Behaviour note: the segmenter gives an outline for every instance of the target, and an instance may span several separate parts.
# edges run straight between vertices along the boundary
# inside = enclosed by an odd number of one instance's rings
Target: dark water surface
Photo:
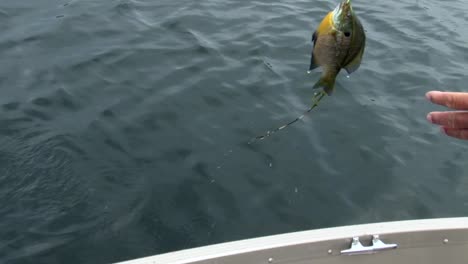
[[[308,107],[319,72],[307,75],[312,32],[325,14],[336,6],[337,1],[257,1],[205,0],[73,1],[45,0],[25,1],[1,0],[0,5],[0,263],[107,263],[208,244],[307,229],[369,222],[468,215],[468,143],[446,137],[424,119],[427,112],[441,108],[429,104],[423,96],[427,90],[468,90],[468,2],[460,0],[442,1],[420,0],[381,1],[355,0],[354,7],[367,31],[367,47],[361,68],[348,79],[344,73],[339,76],[335,93],[301,122],[263,141],[250,145],[245,144],[249,138],[293,119]]]

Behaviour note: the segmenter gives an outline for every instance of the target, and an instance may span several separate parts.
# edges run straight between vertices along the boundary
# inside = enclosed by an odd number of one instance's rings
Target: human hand
[[[442,105],[457,111],[434,112],[430,112],[427,116],[428,121],[441,126],[441,130],[447,135],[453,137],[461,139],[468,140],[468,93],[458,92],[447,92],[431,91],[426,94],[427,99],[436,104]]]

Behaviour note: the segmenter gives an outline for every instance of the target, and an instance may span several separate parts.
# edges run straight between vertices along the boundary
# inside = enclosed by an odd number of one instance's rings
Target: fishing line
[[[268,131],[262,135],[257,136],[251,139],[247,144],[250,144],[258,140],[262,140],[291,125],[301,120],[308,114],[316,107],[317,107],[322,98],[326,95],[326,92],[322,90],[322,91],[315,93],[313,98],[312,98],[314,102],[311,107],[307,110],[300,116],[286,124],[279,127],[273,130]]]

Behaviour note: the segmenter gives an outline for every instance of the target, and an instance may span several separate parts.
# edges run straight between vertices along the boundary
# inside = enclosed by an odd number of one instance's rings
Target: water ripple
[[[468,210],[464,178],[466,145],[443,136],[425,120],[426,113],[438,108],[425,101],[424,92],[434,89],[463,90],[467,81],[466,72],[468,56],[466,18],[468,7],[464,1],[437,2],[408,0],[393,2],[357,1],[354,7],[366,30],[367,44],[361,68],[349,78],[339,74],[334,95],[324,99],[319,107],[301,121],[263,141],[247,145],[249,138],[294,119],[310,106],[313,83],[320,77],[320,70],[306,75],[312,45],[310,36],[322,17],[337,4],[330,1],[266,1],[159,1],[133,0],[101,1],[41,1],[25,2],[7,0],[0,2],[0,53],[3,63],[0,69],[2,92],[0,99],[0,215],[0,262],[22,262],[33,257],[37,263],[88,262],[112,262],[206,244],[310,228],[385,220],[461,215]]]

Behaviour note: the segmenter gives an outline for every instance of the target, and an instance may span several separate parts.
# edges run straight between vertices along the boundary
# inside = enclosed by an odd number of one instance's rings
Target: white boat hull
[[[468,263],[468,217],[462,218],[431,219],[368,224],[338,227],[283,234],[219,244],[169,253],[122,262],[119,264],[229,264],[240,263],[265,264],[269,263],[320,264],[355,264],[377,263],[381,264],[410,263],[423,263],[427,264],[438,263]],[[358,238],[364,247],[353,247],[358,252],[350,253],[344,252],[351,247],[354,238]],[[377,242],[387,244],[395,244],[396,248],[380,249]],[[374,235],[379,235],[377,239],[372,247]]]

